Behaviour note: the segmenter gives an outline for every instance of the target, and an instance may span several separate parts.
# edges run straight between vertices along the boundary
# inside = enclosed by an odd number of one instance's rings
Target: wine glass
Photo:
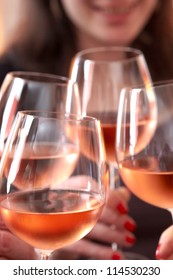
[[[151,80],[148,68],[144,57],[141,51],[127,47],[99,47],[85,50],[77,53],[72,62],[70,77],[72,81],[77,82],[77,86],[79,87],[79,92],[81,99],[81,111],[83,115],[88,115],[96,117],[101,121],[101,125],[106,149],[106,154],[107,162],[110,167],[110,187],[114,187],[119,184],[118,176],[117,169],[117,165],[115,155],[115,145],[116,123],[117,110],[120,93],[122,88],[127,87],[131,88],[137,85],[146,85],[152,82]]]
[[[46,73],[42,73],[21,71],[15,71],[7,74],[4,80],[0,89],[0,153],[2,153],[4,146],[4,144],[7,138],[12,124],[15,116],[18,111],[25,110],[37,110],[56,111],[70,113],[80,113],[80,105],[79,98],[76,85],[69,80],[68,78],[60,76],[52,75]]]
[[[0,164],[0,176],[1,180],[0,191],[0,204],[1,214],[7,227],[17,236],[40,251],[41,259],[46,260],[53,250],[61,248],[78,240],[85,236],[94,226],[100,216],[105,200],[107,176],[107,170],[105,166],[104,146],[99,122],[95,119],[90,117],[82,117],[78,115],[60,114],[56,112],[40,111],[24,111],[18,113],[13,126],[7,140]]]
[[[127,187],[140,199],[152,205],[167,209],[173,214],[173,137],[173,80],[171,81],[165,81],[154,84],[146,88],[136,88],[129,90],[127,89],[123,91],[121,95],[118,115],[117,120],[117,128],[116,151],[118,165],[121,176]],[[150,106],[150,99],[153,94],[155,97],[155,106]]]
[[[116,123],[118,104],[120,93],[122,88],[127,87],[131,88],[137,85],[143,85],[147,86],[151,81],[150,74],[144,57],[141,51],[133,48],[125,47],[99,47],[85,50],[77,53],[72,62],[70,76],[73,81],[77,82],[81,99],[81,110],[83,115],[89,115],[98,118],[101,122],[101,126],[106,149],[106,158],[110,173],[110,188],[114,188],[120,185],[121,181],[119,176],[117,164],[115,156],[115,145]],[[117,250],[117,244],[112,244],[113,250]]]

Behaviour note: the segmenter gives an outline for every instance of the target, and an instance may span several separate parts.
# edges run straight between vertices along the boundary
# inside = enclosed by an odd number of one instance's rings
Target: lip
[[[135,2],[127,6],[126,4],[120,6],[110,5],[100,6],[99,4],[95,5],[93,5],[93,9],[101,16],[104,18],[107,23],[112,24],[121,24],[128,20],[128,19],[138,4],[138,1],[135,1]]]

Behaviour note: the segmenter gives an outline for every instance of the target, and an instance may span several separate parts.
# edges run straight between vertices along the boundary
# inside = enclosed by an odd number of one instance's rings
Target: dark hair
[[[75,41],[70,21],[68,19],[64,11],[60,0],[31,0],[30,4],[34,10],[38,10],[38,19],[34,17],[37,13],[33,17],[31,21],[30,14],[27,18],[25,23],[16,27],[16,32],[14,32],[13,39],[7,44],[5,52],[3,53],[2,60],[9,61],[16,65],[16,69],[23,70],[47,72],[63,75],[67,75],[70,61],[76,50],[73,42]],[[18,36],[15,36],[19,29],[22,30]]]
[[[144,54],[146,59],[149,66],[150,71],[154,80],[170,79],[173,78],[173,61],[172,57],[173,43],[173,16],[172,18],[173,7],[172,0],[158,0],[158,6],[156,10],[142,32],[137,39],[133,42],[132,46],[140,49]]]
[[[10,57],[13,59],[17,58],[21,64],[21,67],[31,70],[44,71],[64,75],[68,75],[68,68],[72,57],[77,51],[75,44],[74,32],[71,24],[64,11],[60,0],[34,0],[40,8],[44,16],[44,24],[45,32],[40,41],[32,34],[25,36],[24,40],[19,43],[17,42],[13,44],[9,53]],[[173,61],[172,57],[173,43],[173,39],[172,0],[158,0],[158,6],[156,10],[140,35],[132,44],[131,46],[140,49],[145,55],[153,80],[168,79],[173,78]]]

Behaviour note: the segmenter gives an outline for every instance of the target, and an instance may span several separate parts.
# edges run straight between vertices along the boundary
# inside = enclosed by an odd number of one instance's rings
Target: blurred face
[[[152,15],[155,10],[158,0],[62,0],[62,3],[67,15],[75,27],[79,41],[79,45],[84,48],[89,46],[89,41],[92,46],[97,45],[129,45],[139,34]]]

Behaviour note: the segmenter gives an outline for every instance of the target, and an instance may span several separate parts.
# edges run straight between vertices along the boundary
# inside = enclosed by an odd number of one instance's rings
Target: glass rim
[[[105,63],[108,61],[112,62],[113,63],[118,63],[119,61],[123,62],[133,60],[137,58],[138,57],[142,57],[144,56],[141,50],[137,49],[137,48],[122,46],[101,46],[103,47],[98,47],[88,48],[83,50],[76,53],[75,58],[78,59],[90,61],[96,63]],[[109,60],[99,59],[99,60],[92,58],[87,57],[87,55],[94,54],[103,53],[111,53],[109,52],[114,52],[121,53],[125,52],[130,54],[134,54],[130,57],[121,59],[113,60],[115,59]],[[86,57],[83,56],[85,56],[86,54]]]
[[[70,78],[64,76],[53,74],[41,72],[29,71],[11,71],[7,73],[5,78],[8,77],[23,79],[30,81],[39,83],[40,82],[56,84],[68,84],[66,83],[71,82],[73,83]]]
[[[52,118],[57,119],[58,115],[60,117],[63,117],[59,119],[61,120],[64,119],[69,119],[70,121],[93,122],[101,122],[96,118],[88,115],[84,115],[72,113],[62,113],[57,111],[53,111],[37,110],[22,110],[17,112],[17,115],[22,117],[25,116],[41,117],[50,119]]]
[[[146,85],[136,86],[129,88],[131,90],[140,90],[147,89],[145,90],[150,89],[160,89],[158,88],[173,86],[173,79],[165,79],[167,80],[153,81],[152,81],[145,86]]]

